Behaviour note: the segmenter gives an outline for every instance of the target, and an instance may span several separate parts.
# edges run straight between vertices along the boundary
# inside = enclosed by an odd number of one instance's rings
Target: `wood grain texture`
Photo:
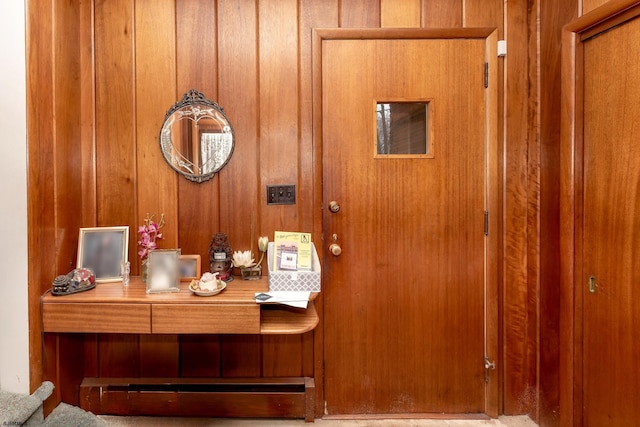
[[[218,98],[218,23],[215,3],[205,0],[189,0],[175,2],[176,49],[176,63],[177,75],[175,84],[177,88],[174,99],[165,105],[165,111],[187,91],[194,88],[205,94],[208,98],[219,102],[223,108],[229,107]],[[176,221],[179,236],[178,245],[184,254],[200,254],[204,271],[209,271],[209,258],[208,249],[211,238],[217,232],[230,230],[221,229],[220,218],[220,178],[219,173],[211,180],[202,184],[195,184],[179,176],[177,194],[171,195],[178,201],[178,214]],[[233,117],[229,117],[238,139],[237,124]],[[156,133],[160,131],[158,126]]]
[[[380,13],[381,27],[392,27],[401,28],[408,27],[408,28],[421,26],[421,18],[422,0],[380,0]]]
[[[218,336],[182,335],[179,337],[180,343],[180,371],[179,376],[184,378],[199,377],[219,377],[221,373],[220,339]]]
[[[503,272],[505,285],[503,290],[504,312],[504,346],[509,349],[505,352],[504,410],[505,414],[517,414],[530,411],[536,404],[535,375],[536,371],[535,334],[535,318],[537,283],[528,281],[529,265],[537,260],[529,258],[528,235],[537,231],[535,227],[530,228],[528,207],[529,201],[529,167],[528,160],[529,148],[537,144],[536,138],[531,139],[529,117],[536,114],[535,104],[530,104],[531,88],[537,84],[537,77],[530,74],[530,67],[535,65],[535,57],[531,57],[530,50],[532,34],[530,30],[528,8],[525,3],[511,6],[507,18],[510,50],[506,72],[507,103],[505,107],[505,120],[507,124],[505,141],[520,141],[508,146],[505,153],[504,179],[505,191],[504,213],[506,220],[504,224],[504,263]]]
[[[640,67],[635,59],[640,53],[640,21],[634,19],[584,42],[584,154],[583,163],[584,172],[583,243],[584,249],[582,271],[576,271],[575,290],[583,294],[583,311],[576,318],[582,320],[583,354],[583,425],[632,425],[640,415],[640,410],[632,396],[640,395],[640,368],[635,357],[640,353],[640,332],[636,326],[640,318],[640,303],[637,290],[640,274],[637,267],[640,248],[640,148],[638,144],[640,109],[636,101],[640,93],[640,83],[635,78],[640,72]],[[586,285],[589,276],[595,276],[597,288],[592,294]],[[613,44],[629,55],[619,55],[610,49]]]
[[[484,236],[481,222],[476,219],[484,210],[484,151],[481,144],[455,144],[460,141],[485,141],[484,108],[469,107],[484,105],[483,73],[473,73],[485,63],[485,40],[441,40],[434,40],[325,40],[322,55],[323,168],[325,200],[337,200],[345,207],[337,215],[325,214],[325,233],[337,233],[344,253],[325,262],[323,273],[326,281],[324,314],[325,354],[325,397],[329,414],[415,413],[430,412],[484,412],[484,368],[476,362],[484,357],[483,309],[484,297]],[[375,101],[392,99],[432,99],[433,125],[438,140],[434,159],[373,159]],[[467,122],[481,125],[461,131],[448,126],[446,120],[455,110]],[[430,67],[419,67],[416,59],[429,57]],[[458,87],[457,97],[440,89]],[[403,218],[402,223],[387,224],[386,218]],[[371,259],[374,265],[359,263],[356,259]],[[430,193],[429,203],[417,194]],[[468,180],[459,179],[462,168]],[[397,311],[391,301],[404,307]],[[425,378],[420,382],[410,381],[414,377]],[[450,354],[457,354],[454,367]],[[454,264],[464,258],[464,267]],[[443,73],[446,68],[460,73]],[[395,286],[379,286],[383,283],[395,283]],[[410,355],[421,354],[419,361]],[[439,390],[447,390],[447,399]]]
[[[162,126],[167,108],[175,102],[176,94],[173,90],[157,91],[158,87],[172,88],[176,79],[175,32],[164,30],[175,26],[175,2],[171,0],[161,0],[151,4],[144,2],[136,3],[135,14],[135,115],[135,164],[137,168],[136,196],[138,217],[135,224],[143,224],[146,214],[155,214],[158,222],[160,214],[164,213],[166,221],[160,246],[166,248],[178,248],[178,226],[181,222],[178,216],[178,200],[176,196],[178,188],[178,176],[166,163],[159,148],[159,130]],[[133,257],[132,260],[138,261],[140,257]],[[132,230],[136,241],[138,235]]]
[[[104,332],[115,333],[137,333],[142,334],[151,332],[151,306],[147,304],[115,304],[109,303],[105,304],[93,303],[72,304],[68,303],[43,304],[44,332],[75,332],[98,333]]]
[[[139,375],[142,377],[151,377],[178,376],[180,372],[181,351],[178,335],[163,335],[155,334],[153,335],[140,335],[139,340],[139,360],[140,366]],[[151,327],[153,331],[153,320]]]
[[[28,248],[30,260],[38,260],[37,267],[29,268],[29,324],[30,329],[29,342],[31,354],[30,382],[32,391],[40,385],[43,378],[53,374],[43,358],[41,316],[38,302],[41,294],[49,287],[50,280],[56,275],[55,267],[56,261],[55,251],[51,250],[56,244],[56,233],[55,216],[51,214],[51,206],[55,206],[55,193],[54,189],[55,175],[51,160],[54,156],[53,147],[54,124],[53,119],[53,103],[51,87],[53,87],[52,8],[48,0],[33,1],[27,9],[26,24],[27,50],[26,54],[28,63],[26,80],[27,86],[27,120],[29,169],[28,170]],[[53,400],[60,400],[57,392]]]
[[[561,187],[562,191],[561,204],[562,284],[561,288],[560,379],[561,425],[585,425],[589,423],[589,419],[583,419],[584,397],[583,391],[589,388],[581,373],[586,372],[587,361],[583,361],[583,352],[588,352],[582,342],[586,334],[582,318],[596,313],[584,312],[590,296],[585,290],[585,272],[592,269],[584,263],[586,254],[583,240],[588,234],[583,231],[586,208],[584,196],[588,177],[585,172],[583,159],[587,159],[587,144],[595,144],[596,140],[587,141],[584,132],[589,127],[593,138],[595,129],[607,127],[608,123],[592,123],[585,122],[587,114],[584,80],[590,71],[585,68],[586,57],[583,34],[595,35],[600,30],[615,37],[617,30],[610,32],[612,22],[619,23],[619,15],[636,9],[637,2],[627,1],[612,1],[605,6],[576,20],[567,26],[563,34],[562,77],[562,106]],[[614,288],[606,289],[608,304],[614,303],[616,293],[624,288],[619,286],[625,282],[614,280],[616,292],[611,292]],[[596,217],[605,209],[616,209],[617,205],[606,207],[590,199],[588,209],[593,209]],[[607,107],[614,110],[624,105],[624,95],[613,102],[607,102]],[[616,271],[624,272],[624,256],[615,261],[620,263]],[[630,132],[634,127],[626,127],[613,132]],[[605,341],[612,337],[609,330],[602,336]],[[623,176],[628,169],[623,167],[616,178]],[[631,157],[625,160],[625,166],[634,164]],[[623,399],[610,407],[613,409],[624,403]],[[623,140],[616,140],[624,151],[625,144]],[[608,245],[615,232],[602,243]],[[599,55],[607,55],[607,49],[600,49]],[[627,236],[633,240],[633,232],[627,229]],[[619,320],[621,312],[609,318]],[[602,100],[611,101],[609,92]],[[606,223],[613,223],[616,218],[607,219]],[[595,79],[603,77],[593,74],[590,78]],[[630,371],[625,378],[631,378],[634,374]],[[619,88],[614,87],[611,92],[618,93]],[[616,67],[614,73],[625,71]],[[606,262],[609,252],[601,259]],[[598,155],[605,155],[608,148]],[[615,40],[624,44],[627,40]],[[637,31],[632,38],[637,40]],[[611,375],[614,382],[617,375]],[[605,67],[612,64],[601,63]],[[600,346],[601,352],[606,346]],[[597,90],[596,86],[588,89]],[[610,282],[607,276],[605,283]],[[628,194],[622,198],[627,200]],[[624,29],[625,25],[617,28]]]
[[[609,2],[611,0],[583,0],[582,5],[582,9],[581,14],[584,15],[588,13]]]
[[[132,0],[118,0],[95,3],[96,109],[95,136],[99,142],[96,147],[98,226],[135,225],[138,220],[137,214],[135,125],[134,42],[133,38],[134,22],[134,5]],[[129,257],[132,261],[136,258],[137,236],[135,232],[130,232]],[[136,263],[132,263],[132,274],[138,272]]]
[[[283,0],[276,2],[264,2],[259,9],[259,62],[260,74],[259,78],[260,156],[260,201],[266,200],[266,185],[278,183],[297,182],[298,176],[297,164],[299,155],[298,144],[299,76],[298,72],[297,13],[297,0]],[[276,229],[298,229],[297,206],[273,205],[262,209],[259,219],[261,232],[271,235]],[[261,225],[269,225],[269,229]]]
[[[237,147],[230,163],[208,184],[196,185],[177,177],[173,197],[178,214],[168,226],[177,226],[177,244],[186,253],[200,253],[206,266],[208,244],[213,232],[228,231],[235,249],[252,246],[249,223],[254,213],[256,234],[267,234],[285,224],[314,230],[314,240],[320,241],[322,226],[317,224],[321,211],[320,181],[314,161],[320,152],[310,137],[311,100],[310,27],[381,27],[381,4],[380,0],[364,2],[349,0],[283,2],[284,15],[279,18],[275,2],[244,0],[183,0],[175,2],[174,25],[169,25],[168,3],[162,3],[157,13],[138,0],[63,2],[28,0],[27,14],[28,44],[29,224],[31,355],[31,384],[40,385],[42,360],[40,351],[38,299],[61,267],[72,262],[77,223],[85,226],[122,224],[135,228],[152,200],[136,200],[147,185],[141,182],[141,169],[156,162],[141,158],[142,140],[158,134],[152,123],[161,121],[167,108],[186,90],[196,86],[223,105],[236,129]],[[503,35],[503,2],[464,2],[453,0],[423,1],[420,11],[423,27],[496,27]],[[124,359],[131,375],[139,375],[139,357],[145,358],[138,336],[95,335],[85,341],[85,351],[92,360],[86,367],[109,375],[108,365]],[[263,360],[262,340],[255,336],[226,338],[219,360],[227,375],[260,375],[265,365],[272,366],[278,350],[268,344],[270,356]],[[287,170],[298,187],[298,205],[284,209],[265,206],[263,185],[285,177]],[[80,146],[82,219],[65,207],[64,198],[75,193],[62,153],[73,153]],[[316,373],[322,370],[322,324],[312,333],[306,334],[301,342],[302,355],[281,362],[308,364],[307,357],[313,353]],[[218,338],[180,344],[181,372],[188,374],[184,360],[194,360],[200,351],[216,354]],[[163,84],[141,81],[142,75],[162,58],[161,69],[175,65],[175,82],[160,72]],[[510,32],[531,24],[532,15],[523,18],[521,4],[508,6]],[[272,154],[267,166],[260,167],[261,153],[280,150],[282,134],[295,136],[285,144],[287,164],[274,161],[280,153]],[[506,346],[505,354],[514,361],[516,379],[530,354],[521,352],[523,348]],[[498,94],[512,105],[536,94],[523,91],[512,81],[514,90]],[[284,61],[267,56],[267,49],[258,57],[259,48],[273,49],[278,43],[285,48]],[[528,196],[507,199],[509,204],[536,204],[530,197],[532,187],[521,183]],[[504,149],[518,156],[526,140],[510,138]],[[508,175],[509,182],[528,180],[534,170],[527,166],[525,175]],[[145,95],[154,89],[163,100],[152,106]],[[509,50],[530,50],[531,46],[510,42]],[[509,244],[527,248],[527,258],[535,253],[534,248],[512,240]],[[500,116],[500,128],[521,125]],[[130,259],[135,260],[136,235],[132,233]],[[518,75],[523,62],[511,61],[509,67]],[[72,110],[81,110],[80,124],[72,122]],[[284,126],[279,121],[281,105],[287,105]],[[55,375],[59,365],[47,362],[45,369]],[[175,44],[153,44],[151,38],[166,41],[175,38]],[[167,49],[175,49],[171,64],[165,62]],[[530,330],[531,318],[514,326]],[[55,155],[54,142],[65,145]],[[526,209],[529,223],[535,207]],[[51,205],[63,210],[52,216]],[[322,314],[322,296],[315,304]],[[319,393],[324,381],[316,377]],[[322,399],[318,398],[318,414],[322,412]],[[68,188],[56,194],[55,185]],[[523,390],[514,390],[513,396],[523,396]],[[81,101],[69,98],[74,90]],[[278,98],[275,104],[263,96]],[[497,80],[504,81],[501,68]],[[55,100],[52,95],[55,86],[58,94]],[[506,211],[506,222],[513,221]]]
[[[339,21],[339,26],[343,28],[380,28],[380,0],[373,0],[366,2],[367,3],[357,0],[340,0]]]
[[[294,0],[284,0],[276,2],[261,2],[259,10],[259,79],[260,157],[259,198],[260,202],[266,200],[266,185],[280,183],[298,182],[301,172],[297,166],[300,158],[299,143],[299,89],[298,2]],[[264,375],[300,375],[301,369],[300,362],[301,344],[300,337],[262,337],[262,360]],[[258,223],[261,234],[272,235],[275,230],[300,230],[300,226],[297,206],[274,205],[261,209]],[[275,363],[280,369],[267,369]],[[288,348],[289,352],[281,352],[280,348]]]
[[[252,305],[239,305],[227,304],[215,306],[208,304],[191,304],[187,305],[175,304],[153,304],[152,329],[153,333],[168,334],[184,333],[189,334],[197,333],[214,334],[224,333],[233,334],[256,334],[260,332],[260,308],[256,303]]]
[[[174,27],[176,14],[174,0],[165,0],[158,2],[136,2],[135,19],[135,58],[136,134],[135,138],[137,175],[137,224],[143,224],[147,214],[154,214],[157,222],[161,214],[165,215],[166,222],[160,247],[169,248],[180,247],[178,243],[179,224],[183,224],[179,214],[177,193],[178,189],[178,176],[166,163],[159,148],[159,130],[162,125],[167,106],[172,104],[177,96],[173,90],[157,91],[158,86],[170,88],[176,84],[176,33],[164,29]],[[140,358],[140,375],[145,376],[170,375],[178,376],[179,364],[179,348],[177,336],[141,336],[139,344]],[[135,256],[133,264],[138,264],[139,258]],[[153,318],[151,328],[153,332]]]
[[[139,335],[125,334],[108,334],[100,334],[98,350],[99,354],[98,376],[105,378],[132,377],[138,377],[140,372],[139,368],[140,364],[139,351]]]
[[[94,11],[94,2],[79,2],[79,40],[80,44],[79,55],[80,64],[79,75],[80,80],[79,84],[81,121],[80,146],[81,153],[82,223],[84,227],[93,227],[97,225],[97,196],[95,117],[96,112],[95,85],[95,46],[93,21]]]
[[[317,146],[314,142],[313,125],[313,99],[314,94],[313,67],[313,59],[314,39],[313,28],[336,28],[339,24],[339,1],[313,0],[300,3],[299,18],[300,72],[300,150],[299,167],[300,171],[298,201],[299,205],[300,229],[314,232],[312,238],[314,242],[321,242],[322,214],[322,177],[316,161],[321,155]],[[315,404],[314,413],[320,417],[324,410],[324,387],[323,374],[324,363],[323,358],[323,341],[322,322],[318,323],[314,333],[304,334],[302,342],[302,371],[304,376],[314,376],[318,379],[315,389]],[[322,313],[321,297],[316,300],[318,312]],[[320,262],[323,262],[323,251],[320,250]]]
[[[281,335],[284,334],[303,334],[312,330],[318,325],[318,318],[314,303],[310,302],[307,310],[291,309],[284,307],[265,305],[261,311],[260,333],[264,335],[275,334]]]
[[[220,194],[219,209],[220,220],[219,230],[227,233],[232,237],[231,246],[237,250],[251,249],[257,254],[257,236],[270,234],[268,228],[262,226],[261,216],[265,204],[262,191],[260,152],[260,128],[259,115],[261,100],[259,96],[258,39],[258,3],[248,0],[220,0],[218,4],[218,14],[225,18],[218,21],[218,63],[219,101],[223,106],[234,127],[236,142],[234,154],[229,163],[220,173],[219,178],[223,190]]]
[[[422,26],[426,28],[439,28],[462,27],[463,23],[463,0],[424,0],[422,3]]]
[[[539,349],[539,365],[538,376],[539,390],[537,419],[541,426],[557,426],[560,422],[560,315],[561,274],[560,225],[558,219],[560,215],[560,179],[561,93],[561,51],[562,27],[577,17],[578,1],[574,0],[563,5],[539,2],[540,14],[540,62],[545,65],[540,70],[540,208],[540,236],[544,236],[544,244],[540,244]]]
[[[67,207],[83,199],[82,186],[78,184],[78,174],[80,170],[77,166],[83,163],[81,139],[81,129],[82,105],[76,89],[81,75],[79,27],[75,24],[79,19],[79,7],[70,5],[70,3],[57,2],[53,8],[55,26],[53,47],[54,51],[54,66],[68,70],[68,74],[56,73],[54,85],[54,112],[56,123],[53,144],[54,153],[55,187],[56,197],[54,209],[58,233],[56,245],[56,271],[62,274],[75,268],[75,260],[78,240],[77,231],[82,225],[82,216]],[[74,43],[67,42],[74,39]]]

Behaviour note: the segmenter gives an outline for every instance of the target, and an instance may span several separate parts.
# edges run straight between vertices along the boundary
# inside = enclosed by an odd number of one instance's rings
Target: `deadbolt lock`
[[[340,205],[335,201],[331,201],[329,204],[329,210],[333,213],[338,213],[340,210]]]

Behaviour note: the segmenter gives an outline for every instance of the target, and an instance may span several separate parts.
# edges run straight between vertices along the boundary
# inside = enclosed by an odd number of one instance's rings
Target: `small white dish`
[[[189,286],[189,290],[193,293],[199,296],[211,296],[216,295],[223,291],[226,287],[226,282],[218,280],[222,285],[215,290],[209,291],[200,290],[199,285],[199,280],[192,280]]]

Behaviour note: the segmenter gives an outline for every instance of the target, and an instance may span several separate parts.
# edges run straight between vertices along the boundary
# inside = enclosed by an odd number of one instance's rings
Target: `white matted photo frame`
[[[147,261],[148,265],[148,272],[146,286],[146,293],[175,292],[180,292],[179,258],[181,254],[181,249],[156,249],[149,252]]]
[[[189,282],[192,280],[199,280],[201,273],[201,255],[184,255],[180,255],[179,260],[179,271],[180,281],[185,282]]]
[[[122,263],[128,261],[129,226],[116,226],[114,227],[103,227],[81,228],[79,232],[77,263],[77,268],[86,268],[90,269],[95,273],[96,283],[113,282],[122,280]]]

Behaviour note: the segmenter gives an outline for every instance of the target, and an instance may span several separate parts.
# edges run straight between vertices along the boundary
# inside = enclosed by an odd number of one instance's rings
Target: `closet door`
[[[583,302],[583,414],[585,426],[624,425],[636,425],[640,416],[640,362],[640,237],[640,102],[640,19],[636,18],[584,42],[584,148],[583,179],[584,185],[583,216],[584,220],[582,284]]]
[[[640,61],[640,1],[611,1],[605,6],[580,18],[565,28],[563,40],[563,108],[561,225],[562,229],[561,346],[561,425],[608,426],[636,425],[640,416],[638,401],[640,394],[640,290],[640,152]]]

